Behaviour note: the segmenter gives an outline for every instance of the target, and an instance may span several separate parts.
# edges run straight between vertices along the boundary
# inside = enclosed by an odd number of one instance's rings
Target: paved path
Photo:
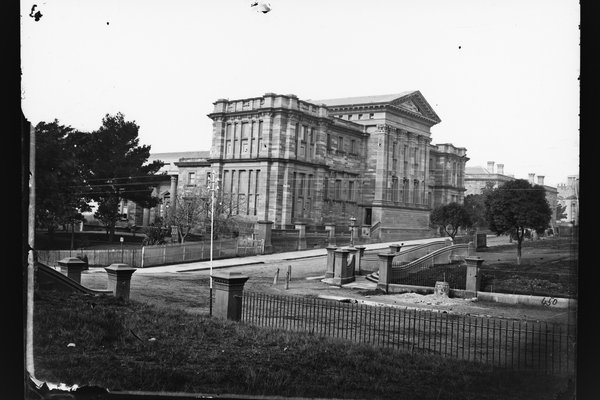
[[[318,249],[314,249],[264,255],[218,259],[213,260],[212,265],[212,269],[232,267],[256,264],[261,264],[279,262],[289,260],[296,260],[306,258],[321,257],[327,255],[327,250],[323,248]],[[136,275],[165,273],[188,272],[210,269],[210,261],[201,261],[182,264],[177,264],[166,266],[139,268],[136,271]],[[403,247],[413,246],[419,244],[445,240],[445,238],[433,238],[426,239],[399,241],[369,244],[365,245],[367,251],[369,250],[388,249],[390,245],[395,244],[404,243]]]

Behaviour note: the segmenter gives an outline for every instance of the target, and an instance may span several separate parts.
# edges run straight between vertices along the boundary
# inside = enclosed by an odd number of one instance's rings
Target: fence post
[[[236,321],[240,321],[242,313],[242,301],[243,289],[245,282],[250,278],[238,272],[226,271],[228,272],[217,272],[212,275],[215,291],[215,306],[212,314],[217,318]]]
[[[480,276],[479,274],[481,265],[484,261],[483,259],[477,256],[478,257],[466,257],[465,260],[467,264],[467,272],[465,288],[465,293],[469,299],[470,298],[477,297],[477,293],[480,288]]]
[[[163,245],[163,264],[167,263],[166,262],[166,245]]]
[[[392,268],[392,263],[395,253],[378,253],[379,261],[379,277],[378,281],[377,288],[383,290],[387,293],[389,290],[389,285],[391,280]]]
[[[142,246],[141,253],[140,268],[143,268],[144,266],[144,258],[145,250],[145,246]]]

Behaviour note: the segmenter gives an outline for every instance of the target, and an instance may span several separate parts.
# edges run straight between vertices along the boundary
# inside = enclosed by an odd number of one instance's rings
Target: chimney
[[[487,167],[488,171],[490,174],[494,173],[494,161],[488,161],[487,163]]]
[[[538,185],[542,185],[543,187],[544,183],[544,176],[538,176]]]
[[[505,174],[504,173],[504,164],[497,164],[497,173],[501,175]]]
[[[529,176],[529,181],[533,186],[534,182],[535,173],[530,173],[528,174]]]

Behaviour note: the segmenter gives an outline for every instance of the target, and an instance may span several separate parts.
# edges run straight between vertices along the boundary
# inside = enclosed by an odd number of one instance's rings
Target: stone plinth
[[[378,253],[379,261],[379,278],[377,286],[380,289],[388,293],[391,278],[392,270],[392,263],[393,259],[396,253]]]
[[[66,276],[76,282],[81,284],[81,274],[82,270],[87,269],[87,263],[80,259],[75,257],[69,257],[67,258],[61,259],[58,263],[61,268],[61,272],[66,273]]]
[[[342,286],[341,285],[352,282],[355,278],[351,267],[349,269],[348,262],[349,249],[338,249],[334,251],[334,275],[332,281],[333,284]]]
[[[334,278],[335,266],[334,253],[337,248],[336,246],[329,246],[326,248],[327,252],[327,269],[325,274],[325,278]]]
[[[306,223],[295,223],[295,229],[299,232],[298,237],[298,250],[303,250],[307,248],[306,235]]]
[[[467,275],[466,280],[465,291],[468,297],[476,297],[477,293],[480,289],[480,270],[481,266],[484,261],[481,257],[466,257],[465,259],[467,266]]]
[[[129,299],[130,293],[130,283],[132,274],[135,272],[136,268],[133,268],[126,264],[116,263],[117,264],[112,264],[108,267],[105,267],[108,277],[108,289],[113,292],[114,297],[120,297],[125,299]]]
[[[215,300],[213,314],[216,318],[237,321],[241,320],[243,287],[249,277],[238,272],[226,271],[228,272],[216,272],[212,274],[213,286],[215,290]]]
[[[264,240],[264,254],[270,254],[274,251],[271,242],[271,233],[273,222],[271,221],[257,221],[255,225],[254,230],[255,238],[259,240]]]

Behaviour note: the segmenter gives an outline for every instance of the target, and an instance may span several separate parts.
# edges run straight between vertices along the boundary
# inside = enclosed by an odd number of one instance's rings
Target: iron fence
[[[544,374],[570,374],[574,372],[575,362],[575,330],[573,326],[540,322],[523,321],[450,314],[432,311],[339,302],[325,299],[284,296],[250,292],[243,292],[241,322],[269,328],[308,332],[321,336],[325,336],[383,347],[430,354],[493,365],[497,367],[518,370],[532,370]]]
[[[68,257],[78,257],[87,256],[89,266],[106,266],[116,263],[125,263],[136,268],[140,268],[186,262],[210,260],[210,242],[192,242],[180,244],[170,244],[154,246],[145,246],[138,249],[104,249],[50,250],[37,250],[39,260],[49,265],[57,266],[59,260]],[[213,242],[213,258],[219,258],[256,255],[264,253],[264,240],[238,238],[232,239],[217,240]]]

